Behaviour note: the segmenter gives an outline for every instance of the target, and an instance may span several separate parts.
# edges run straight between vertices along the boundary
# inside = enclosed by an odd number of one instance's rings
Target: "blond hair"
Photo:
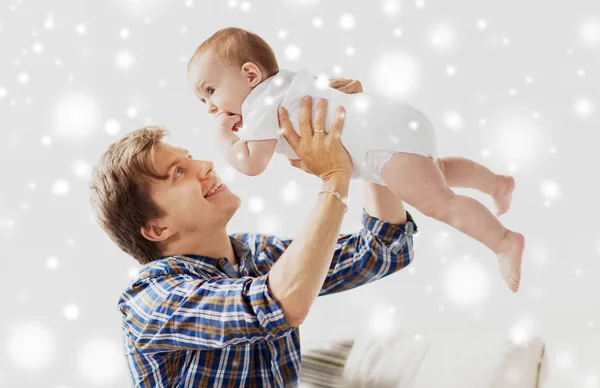
[[[146,264],[161,257],[162,253],[159,246],[142,235],[140,229],[148,223],[151,219],[163,216],[164,212],[151,199],[149,190],[152,179],[163,180],[168,176],[161,175],[155,170],[154,158],[156,147],[168,133],[166,129],[159,127],[144,127],[131,132],[115,143],[111,144],[102,156],[99,163],[93,170],[90,184],[91,194],[91,203],[94,209],[97,222],[113,241],[125,252],[142,264]]]
[[[261,70],[264,74],[264,79],[273,76],[279,72],[279,68],[276,57],[272,49],[265,40],[256,34],[239,28],[230,27],[219,30],[201,44],[195,51],[188,63],[188,70],[197,58],[203,53],[207,51],[213,52],[219,59],[227,64],[241,66],[247,62],[255,63]]]

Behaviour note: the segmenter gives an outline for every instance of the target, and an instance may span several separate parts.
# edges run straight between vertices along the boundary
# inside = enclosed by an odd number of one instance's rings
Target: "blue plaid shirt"
[[[126,355],[135,387],[282,387],[297,386],[301,363],[299,330],[287,324],[281,307],[271,294],[267,286],[268,272],[292,241],[280,239],[273,235],[242,233],[229,236],[239,262],[239,274],[226,258],[213,258],[189,254],[161,258],[144,266],[121,296],[118,306],[121,313]],[[405,224],[395,225],[370,216],[363,210],[363,226],[356,234],[340,234],[330,268],[319,295],[326,295],[350,289],[384,277],[405,267],[412,261],[414,255],[412,234],[418,230],[410,214]]]

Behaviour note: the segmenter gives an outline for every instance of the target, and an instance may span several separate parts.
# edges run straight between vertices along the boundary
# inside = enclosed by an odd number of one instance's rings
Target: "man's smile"
[[[204,196],[204,198],[207,198],[217,193],[222,191],[226,186],[223,183],[218,177],[215,183],[211,188]]]

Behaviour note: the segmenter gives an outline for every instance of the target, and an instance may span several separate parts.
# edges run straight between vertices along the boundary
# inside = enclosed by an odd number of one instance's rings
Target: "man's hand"
[[[312,111],[312,99],[307,96],[301,103],[299,122],[301,136],[296,135],[285,109],[279,108],[279,120],[284,137],[301,160],[289,160],[292,165],[316,176],[325,181],[334,175],[352,176],[352,162],[340,139],[345,114],[342,106],[338,107],[335,120],[329,130],[325,132],[325,126],[327,110],[327,100],[320,99],[313,124]]]
[[[341,91],[347,94],[359,93],[363,92],[363,88],[361,82],[357,80],[340,78],[333,78],[329,80],[329,86],[333,88]],[[304,171],[312,174],[312,172],[307,169],[303,163],[301,159],[288,159],[291,165]]]
[[[363,90],[362,84],[357,80],[348,79],[340,78],[329,79],[329,86],[347,94],[361,93]]]

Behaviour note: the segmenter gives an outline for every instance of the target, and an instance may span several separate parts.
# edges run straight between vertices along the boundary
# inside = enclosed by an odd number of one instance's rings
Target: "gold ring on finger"
[[[313,131],[316,133],[323,133],[326,131],[324,130],[314,129]]]

